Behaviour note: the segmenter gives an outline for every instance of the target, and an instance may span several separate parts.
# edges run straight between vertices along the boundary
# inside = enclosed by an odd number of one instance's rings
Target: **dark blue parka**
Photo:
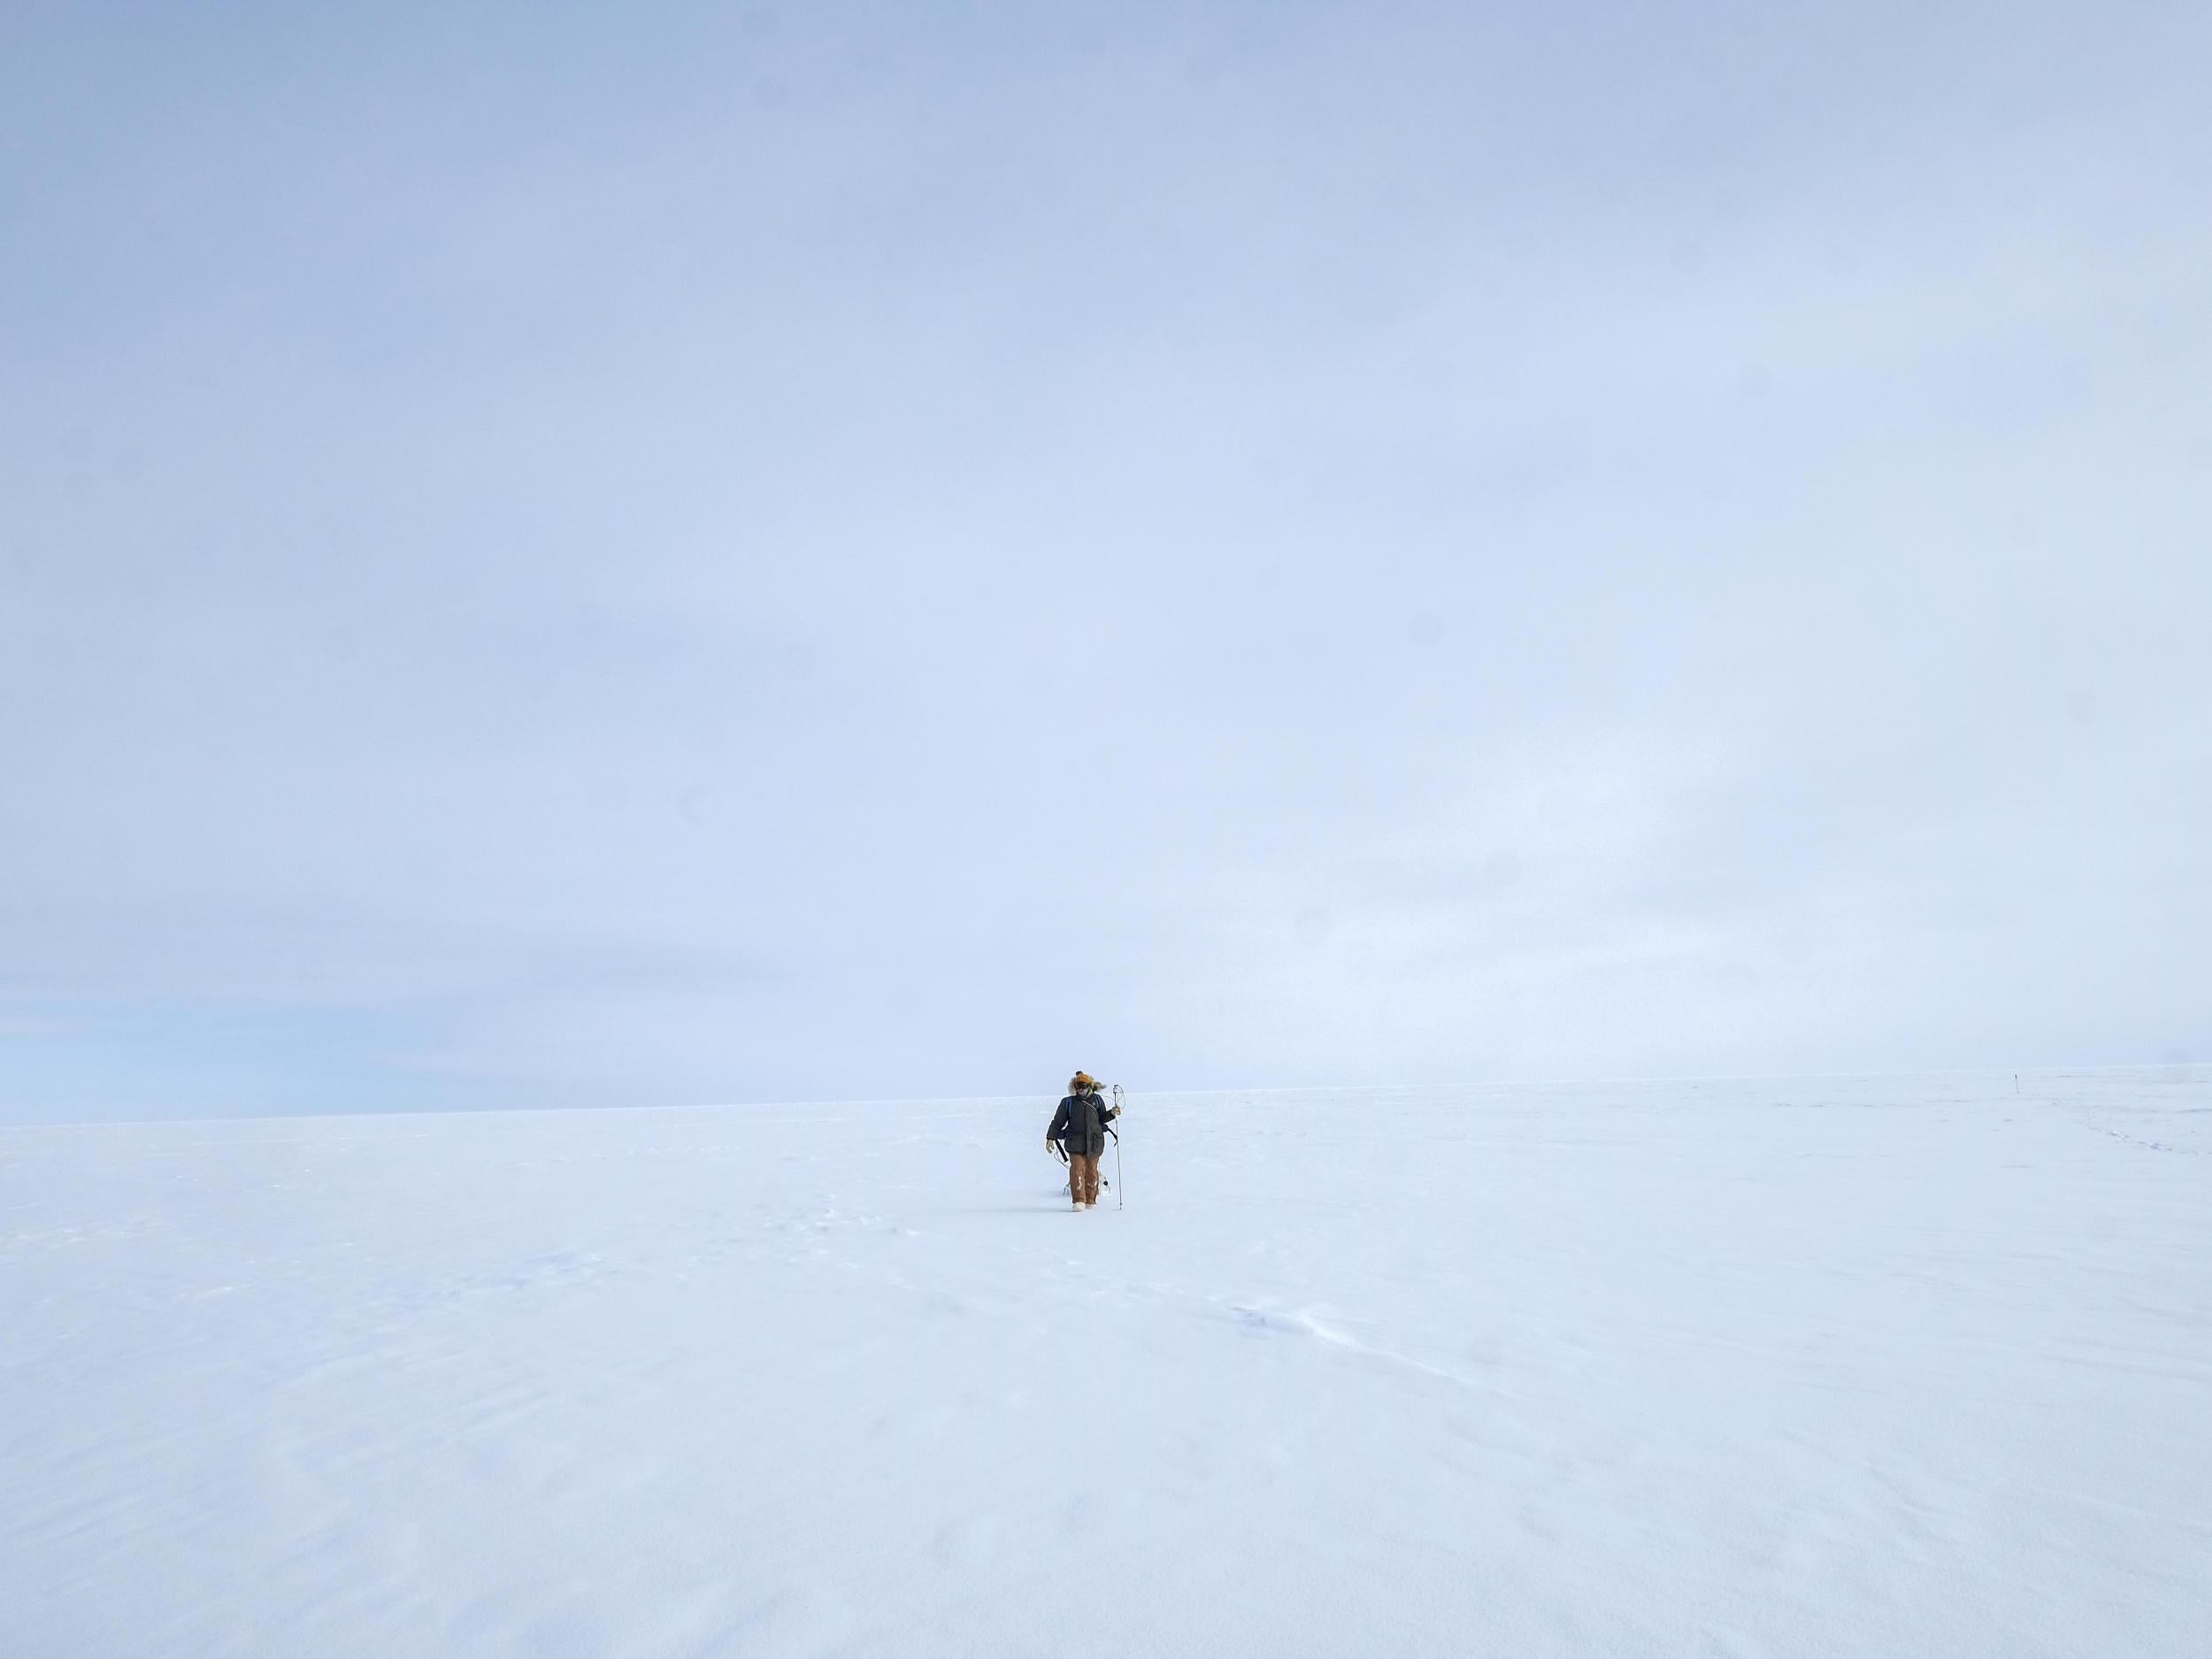
[[[1106,1137],[1105,1124],[1118,1114],[1118,1109],[1108,1106],[1096,1092],[1071,1094],[1060,1102],[1047,1133],[1047,1139],[1061,1141],[1070,1156],[1099,1156],[1103,1151]]]

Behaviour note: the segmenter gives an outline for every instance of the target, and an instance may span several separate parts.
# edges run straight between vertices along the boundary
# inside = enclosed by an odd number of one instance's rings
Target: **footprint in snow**
[[[1288,1335],[1307,1337],[1341,1346],[1353,1346],[1350,1338],[1303,1311],[1271,1310],[1237,1303],[1229,1311],[1241,1329],[1252,1335]]]

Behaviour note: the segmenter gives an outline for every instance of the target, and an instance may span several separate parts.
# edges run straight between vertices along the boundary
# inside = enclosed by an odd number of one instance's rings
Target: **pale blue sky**
[[[1076,1064],[1156,1087],[2154,1060],[2212,1049],[2212,12],[2201,6],[15,6],[0,12],[0,1118],[1048,1091]]]

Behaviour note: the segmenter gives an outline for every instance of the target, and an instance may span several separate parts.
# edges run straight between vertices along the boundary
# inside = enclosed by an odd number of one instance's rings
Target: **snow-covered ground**
[[[1040,1141],[1052,1100],[231,1123],[0,1131],[0,1651],[15,1659],[130,1659],[130,1655],[2185,1655],[2212,1647],[2212,1085],[2202,1071],[1965,1076],[1133,1098],[1125,1212],[1066,1213]]]

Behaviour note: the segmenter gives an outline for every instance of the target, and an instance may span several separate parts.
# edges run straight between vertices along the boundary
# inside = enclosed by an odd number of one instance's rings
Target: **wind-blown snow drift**
[[[0,1650],[33,1659],[144,1655],[2185,1655],[2212,1629],[2212,1086],[2166,1072],[1938,1078],[1137,1098],[1125,1126],[1128,1210],[1069,1214],[1039,1141],[1052,1101],[274,1121],[0,1132]]]

